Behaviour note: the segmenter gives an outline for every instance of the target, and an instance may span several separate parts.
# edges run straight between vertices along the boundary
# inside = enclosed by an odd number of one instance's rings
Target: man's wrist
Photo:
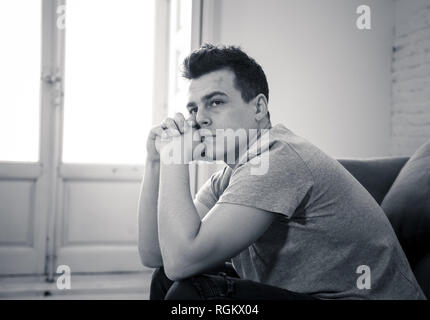
[[[184,150],[180,150],[180,152],[170,152],[172,151],[168,149],[170,148],[165,148],[161,150],[160,151],[160,163],[164,165],[168,165],[172,164],[179,165],[187,165],[191,162],[193,161],[191,153],[187,154],[185,150],[185,153]]]
[[[146,158],[145,165],[145,167],[155,169],[159,169],[160,167],[160,159],[156,159]]]

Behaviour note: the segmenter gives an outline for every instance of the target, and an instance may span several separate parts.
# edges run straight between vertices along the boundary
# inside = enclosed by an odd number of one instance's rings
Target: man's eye
[[[221,100],[214,100],[211,102],[211,106],[217,106],[223,103],[223,101]]]
[[[192,114],[198,111],[197,110],[196,108],[191,108],[193,109],[189,109],[189,113]]]

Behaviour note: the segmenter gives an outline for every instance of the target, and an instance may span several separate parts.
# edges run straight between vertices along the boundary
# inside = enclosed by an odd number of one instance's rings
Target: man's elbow
[[[203,271],[201,263],[194,263],[191,259],[187,259],[185,255],[181,255],[181,256],[171,260],[170,261],[164,260],[164,265],[163,265],[165,273],[168,278],[173,281],[178,281],[183,280],[201,273]]]
[[[178,272],[173,269],[169,267],[169,268],[164,267],[165,275],[168,276],[166,277],[172,281],[179,281],[184,279]]]
[[[139,250],[140,258],[142,265],[149,268],[157,268],[163,266],[163,263],[161,255],[155,254],[154,253],[143,250]]]
[[[190,259],[188,259],[184,253],[184,254],[167,257],[165,257],[164,264],[164,270],[166,275],[170,280],[175,281],[179,281],[187,278],[192,276],[196,274],[195,265],[192,264]]]
[[[165,273],[167,277],[168,278],[173,281],[178,281],[183,280],[193,275],[191,274],[186,274],[188,273],[184,272],[184,269],[176,265],[165,265],[164,268]]]

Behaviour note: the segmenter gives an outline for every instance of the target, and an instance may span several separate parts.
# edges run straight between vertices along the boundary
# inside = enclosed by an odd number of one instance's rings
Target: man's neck
[[[271,122],[269,120],[267,123],[257,129],[252,129],[257,131],[256,132],[253,136],[250,136],[250,134],[248,131],[248,139],[247,148],[243,148],[242,150],[239,148],[235,150],[235,162],[233,163],[228,163],[225,158],[224,162],[225,162],[230,168],[234,170],[237,166],[242,157],[247,153],[250,147],[260,139],[261,135],[265,133],[270,129],[272,128]]]

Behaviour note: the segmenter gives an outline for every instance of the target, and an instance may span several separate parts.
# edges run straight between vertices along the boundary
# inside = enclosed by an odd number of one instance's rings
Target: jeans
[[[179,281],[173,281],[168,279],[164,271],[163,267],[156,269],[153,274],[150,291],[150,300],[318,300],[313,296],[293,292],[277,287],[239,278],[231,265],[227,263],[224,267],[212,270],[205,274],[195,276]]]

